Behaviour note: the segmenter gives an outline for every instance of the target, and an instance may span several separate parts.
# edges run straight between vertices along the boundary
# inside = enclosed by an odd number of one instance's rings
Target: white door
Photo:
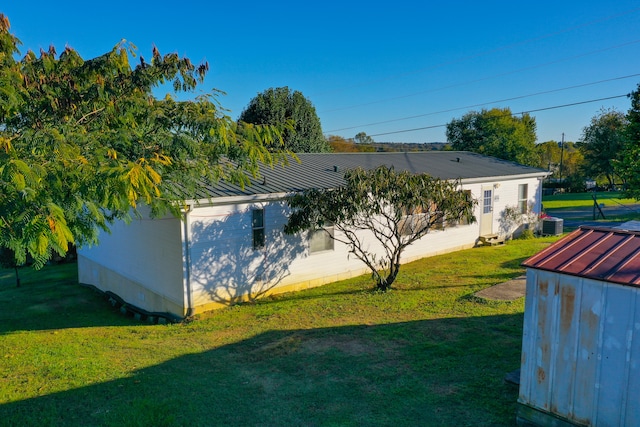
[[[482,189],[481,214],[480,223],[480,235],[482,236],[486,235],[493,234],[493,186],[483,186]]]

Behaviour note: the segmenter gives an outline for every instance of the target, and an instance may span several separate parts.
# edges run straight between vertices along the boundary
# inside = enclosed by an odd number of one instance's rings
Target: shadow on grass
[[[114,310],[108,310],[109,306],[101,293],[91,288],[79,285],[77,281],[77,264],[71,263],[62,265],[46,266],[38,272],[30,268],[22,268],[20,272],[22,284],[20,288],[16,288],[13,270],[0,270],[0,334],[24,330],[45,330],[82,327],[124,325],[134,323],[133,319],[128,319]]]
[[[134,371],[127,377],[74,389],[0,405],[0,421],[6,425],[167,425],[259,425],[263,426],[300,425],[312,426],[331,425],[459,425],[492,426],[513,425],[517,388],[504,382],[504,375],[520,366],[522,314],[480,317],[439,319],[370,326],[352,326],[307,330],[271,331],[240,342],[199,353],[185,355],[159,364]]]

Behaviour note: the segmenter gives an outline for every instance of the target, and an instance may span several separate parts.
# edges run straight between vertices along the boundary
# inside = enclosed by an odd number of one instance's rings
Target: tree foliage
[[[374,141],[372,137],[368,135],[364,132],[360,132],[355,135],[354,139],[356,143],[361,144],[370,144],[374,143]]]
[[[287,87],[281,87],[268,89],[254,97],[239,117],[239,121],[253,124],[281,126],[290,123],[291,127],[284,131],[283,136],[285,148],[293,152],[327,152],[331,150],[323,135],[320,121],[311,102],[299,91],[292,91]]]
[[[631,105],[626,115],[627,124],[624,134],[624,146],[620,157],[616,165],[616,170],[624,180],[626,184],[625,188],[627,196],[640,200],[640,83],[637,87],[629,96],[631,101]]]
[[[291,234],[306,230],[321,230],[326,223],[333,224],[337,232],[330,234],[333,239],[348,246],[349,252],[365,263],[372,272],[377,288],[384,291],[390,288],[399,271],[402,253],[410,245],[434,229],[457,223],[461,220],[474,221],[473,212],[474,203],[469,194],[459,189],[459,183],[406,172],[399,172],[383,166],[372,170],[355,169],[345,172],[345,185],[335,189],[311,189],[288,197],[288,204],[293,210],[284,232]],[[383,248],[381,257],[373,248]]]
[[[583,172],[584,156],[575,143],[570,141],[560,142],[551,140],[536,145],[536,149],[538,162],[535,166],[548,170],[552,173],[551,177],[555,179],[562,179],[562,185],[565,189],[583,191],[584,189],[584,177]]]
[[[246,182],[245,170],[256,174],[259,162],[272,163],[281,158],[271,153],[280,141],[278,129],[236,123],[220,113],[214,93],[192,101],[176,102],[169,96],[159,101],[152,94],[153,88],[170,81],[176,91],[191,91],[202,81],[208,69],[208,64],[193,65],[189,59],[173,54],[163,55],[154,47],[150,63],[141,57],[134,68],[129,62],[136,54],[135,46],[123,41],[101,56],[86,60],[68,46],[58,55],[53,46],[37,55],[30,50],[19,60],[19,40],[10,32],[9,19],[0,14],[0,246],[14,251],[17,263],[24,263],[29,255],[37,268],[42,266],[55,252],[63,256],[70,244],[95,243],[99,229],[107,230],[115,219],[126,219],[141,202],[149,205],[156,214],[169,210],[178,213],[185,197],[192,195],[200,180],[227,179]]]
[[[578,145],[584,156],[583,170],[585,175],[593,178],[604,177],[612,189],[615,185],[618,175],[616,171],[616,163],[621,160],[622,150],[625,144],[625,131],[627,124],[627,119],[623,113],[615,110],[602,109],[599,114],[593,117],[590,124],[583,129],[582,141],[580,141]]]
[[[509,108],[501,109],[494,108],[490,110],[483,110],[479,112],[470,112],[458,119],[454,119],[447,124],[446,133],[447,141],[452,144],[452,150],[468,151],[512,161],[522,164],[532,166],[538,164],[535,147],[536,138],[536,126],[535,119],[528,114],[524,114],[520,117],[514,117]]]
[[[357,144],[351,139],[346,139],[340,136],[334,135],[330,135],[327,137],[327,141],[330,147],[333,152],[375,152],[375,148],[370,145]]]

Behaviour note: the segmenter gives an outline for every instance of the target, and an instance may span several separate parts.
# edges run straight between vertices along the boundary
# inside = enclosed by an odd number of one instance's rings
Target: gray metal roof
[[[437,178],[451,180],[459,179],[464,181],[494,178],[505,179],[520,176],[544,176],[548,173],[542,169],[534,168],[499,159],[468,152],[452,151],[428,151],[399,153],[393,152],[371,153],[305,153],[297,154],[299,161],[291,159],[287,166],[261,167],[259,178],[251,178],[251,185],[244,188],[223,181],[213,185],[204,186],[195,199],[274,194],[290,193],[312,188],[333,188],[344,184],[343,174],[347,170],[361,167],[368,170],[383,165],[399,170],[406,170],[416,173],[425,173]]]

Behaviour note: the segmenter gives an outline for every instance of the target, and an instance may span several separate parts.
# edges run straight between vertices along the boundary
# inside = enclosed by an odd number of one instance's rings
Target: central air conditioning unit
[[[543,219],[542,224],[542,235],[559,235],[563,233],[563,218],[548,217]]]

